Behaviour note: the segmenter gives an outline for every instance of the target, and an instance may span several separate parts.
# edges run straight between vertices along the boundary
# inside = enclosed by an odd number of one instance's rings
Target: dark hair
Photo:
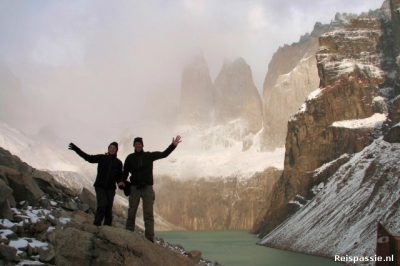
[[[116,147],[116,148],[118,152],[118,143],[117,142],[113,142],[109,144],[108,148],[112,145]]]
[[[143,139],[140,137],[136,137],[133,142],[133,145],[137,142],[141,143],[143,146]]]

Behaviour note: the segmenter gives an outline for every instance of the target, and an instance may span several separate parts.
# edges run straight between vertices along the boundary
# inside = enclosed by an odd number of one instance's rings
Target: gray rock
[[[89,205],[85,204],[78,204],[78,209],[81,211],[85,212],[89,210],[90,209]]]
[[[0,179],[0,205],[4,203],[13,192],[13,190],[6,184],[4,180]]]
[[[17,205],[14,197],[11,195],[8,199],[9,203],[11,208],[16,208]]]
[[[43,220],[41,219],[33,225],[32,226],[30,231],[34,233],[39,233],[44,231],[48,229],[49,227],[49,225]]]
[[[172,252],[158,245],[152,243],[143,236],[123,229],[106,226],[97,227],[92,225],[75,223],[71,222],[64,230],[57,230],[54,237],[56,254],[55,261],[55,265],[137,265],[142,266],[153,265],[176,266],[195,265],[194,262],[180,254]],[[80,230],[85,226],[89,226],[97,228],[97,233],[92,233]]]
[[[21,252],[18,256],[21,260],[24,260],[28,258],[28,256],[27,252],[23,251],[25,252]]]
[[[391,143],[400,143],[400,128],[399,126],[395,126],[391,128],[388,133],[384,136],[384,140]]]
[[[29,257],[30,257],[35,254],[33,250],[33,247],[30,245],[28,245],[28,247],[27,251],[26,251]]]
[[[8,167],[2,166],[0,164],[0,175],[7,176],[7,181],[8,179],[9,186],[13,191],[13,196],[17,202],[23,201],[27,201],[32,203],[36,203],[43,196],[43,192],[36,183],[32,177],[26,174],[21,173],[15,170]]]
[[[2,217],[4,219],[13,220],[13,216],[14,216],[13,212],[12,212],[10,204],[8,200],[7,200],[0,204],[0,217]]]
[[[91,215],[81,211],[76,211],[71,213],[71,218],[72,218],[74,222],[82,224],[86,223],[91,224],[93,224],[94,219],[93,215]]]
[[[93,212],[96,212],[97,206],[96,196],[88,189],[84,187],[81,192],[79,196],[83,203],[88,205]]]
[[[192,250],[188,252],[188,257],[193,260],[193,261],[197,263],[199,262],[201,258],[202,252],[198,250]]]
[[[40,171],[35,169],[32,173],[32,176],[40,188],[47,194],[54,196],[61,192],[60,189],[56,188],[56,181],[55,181],[53,176],[49,173],[44,171]]]
[[[47,245],[49,246],[42,246],[38,247],[38,254],[40,257],[39,261],[40,260],[42,262],[48,262],[52,260],[55,256],[55,251],[52,245],[50,244]]]
[[[63,191],[68,197],[72,197],[77,195],[75,191],[69,188],[64,188]]]
[[[45,209],[50,209],[51,207],[50,200],[48,199],[41,199],[40,201],[40,205]]]
[[[21,259],[17,256],[17,249],[16,249],[13,247],[5,245],[0,245],[0,259],[7,261],[17,262]]]
[[[60,206],[64,208],[72,211],[76,211],[79,210],[78,205],[75,201],[74,203],[71,199],[71,201],[61,203]]]
[[[55,226],[56,225],[60,222],[59,221],[53,214],[48,214],[46,217],[47,221],[49,221],[51,225]]]

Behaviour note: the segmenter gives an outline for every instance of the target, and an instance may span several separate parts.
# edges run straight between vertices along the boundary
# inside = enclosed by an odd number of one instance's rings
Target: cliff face
[[[256,134],[261,129],[262,125],[261,99],[253,81],[250,66],[241,58],[239,58],[234,61],[229,63],[225,62],[220,72],[215,81],[216,92],[215,105],[215,123],[222,124],[229,122],[236,119],[240,119],[245,123],[244,136],[250,133]]]
[[[386,82],[389,78],[382,69],[382,54],[391,55],[389,29],[391,25],[381,21],[378,17],[371,16],[354,19],[342,29],[329,32],[319,37],[320,47],[317,53],[318,72],[321,80],[321,87],[310,95],[303,107],[288,123],[288,131],[286,139],[285,168],[281,178],[278,182],[270,198],[271,202],[263,216],[265,219],[256,226],[256,231],[264,235],[273,229],[297,210],[288,202],[298,195],[309,199],[311,188],[324,180],[311,178],[314,170],[326,163],[337,159],[345,153],[352,154],[360,151],[367,146],[377,137],[382,135],[382,121],[386,119],[387,109],[384,98],[379,96],[383,94],[388,90],[380,90],[380,86]],[[347,126],[345,121],[353,121],[353,126]]]
[[[265,201],[266,196],[270,193],[274,183],[279,178],[281,171],[271,168],[261,173],[257,174],[250,178],[244,180],[236,177],[228,178],[199,179],[183,180],[174,180],[169,178],[163,177],[156,181],[155,189],[157,197],[155,204],[157,212],[170,222],[190,230],[211,230],[234,229],[250,229],[254,223],[255,218],[262,208]]]
[[[284,146],[287,129],[287,122],[290,117],[297,112],[309,94],[320,86],[320,80],[318,75],[317,66],[316,53],[319,47],[319,43],[318,39],[321,34],[333,29],[342,28],[352,18],[357,17],[354,15],[343,15],[337,14],[334,21],[327,25],[316,23],[313,30],[310,35],[302,36],[299,42],[281,47],[277,50],[268,66],[268,71],[265,78],[263,89],[263,118],[264,126],[261,147],[262,150],[269,150]]]
[[[208,66],[202,54],[200,54],[194,58],[193,62],[184,69],[181,80],[181,101],[179,113],[180,117],[180,123],[187,124],[203,125],[211,123],[212,114],[214,107],[215,90],[210,76]]]
[[[395,1],[390,1],[391,18],[392,18],[394,41],[396,57],[397,57],[397,62],[399,61],[400,51],[400,1],[394,0]]]
[[[285,64],[281,67],[278,62],[285,62],[287,58],[297,60],[296,65],[287,72],[276,77],[271,74],[272,70],[268,72],[264,85],[263,101],[264,123],[263,138],[262,149],[272,149],[283,146],[285,137],[287,130],[287,121],[289,117],[297,111],[309,93],[317,88],[319,84],[319,79],[316,67],[315,53],[318,47],[318,38],[312,37],[307,41],[298,45],[287,46],[280,48],[274,56],[269,66],[276,74],[277,70],[284,71],[290,67]],[[290,60],[287,65],[291,65]],[[273,83],[270,81],[277,80]]]
[[[338,173],[349,170],[352,164],[346,164],[351,158],[350,154],[355,154],[372,145],[381,137],[386,134],[390,126],[387,116],[398,117],[399,110],[394,107],[398,105],[396,95],[398,88],[396,77],[400,73],[393,57],[393,40],[396,40],[393,22],[371,14],[368,16],[364,15],[352,20],[342,29],[333,30],[322,35],[319,39],[320,47],[316,54],[318,71],[321,82],[320,88],[311,93],[299,112],[290,119],[287,133],[284,171],[268,199],[268,203],[253,230],[263,236],[269,233],[273,235],[277,226],[290,217],[285,223],[295,227],[296,223],[290,221],[294,213],[305,204],[313,204],[313,208],[325,208],[324,218],[336,220],[334,228],[349,233],[352,225],[359,222],[361,218],[355,215],[347,226],[335,218],[338,214],[334,210],[346,209],[345,199],[351,195],[350,188],[346,196],[336,194],[340,203],[327,213],[324,203],[329,205],[329,200],[321,202],[322,197],[311,188],[333,183],[332,175],[336,173],[336,180],[343,179],[336,192],[343,186],[348,184],[347,180],[362,177],[358,186],[371,186],[368,180],[381,177],[382,173],[374,167],[361,174],[354,170],[349,172],[345,178]],[[363,197],[352,197],[353,205],[361,204],[370,210],[370,214],[374,212],[378,213],[380,207],[370,202],[363,202]],[[277,246],[285,242],[281,247],[290,248],[288,242],[275,238],[263,244]],[[385,180],[374,185],[374,190],[386,191],[388,187],[383,186]],[[389,206],[398,204],[398,194],[387,202]],[[361,230],[370,231],[374,223],[364,223]],[[390,148],[385,147],[387,153],[379,156],[390,156]],[[387,182],[395,182],[398,186],[398,180],[391,180],[387,176]],[[392,8],[399,0],[391,0]],[[327,246],[323,246],[317,251],[309,251],[318,253]],[[398,174],[397,169],[393,169],[394,175]],[[299,212],[304,219],[305,212]],[[344,241],[339,234],[339,242]],[[366,251],[365,245],[360,251]],[[368,242],[369,247],[375,243]],[[293,241],[296,236],[290,235]],[[395,125],[389,132],[395,130]],[[367,166],[358,166],[362,169]],[[320,230],[326,230],[319,226]]]

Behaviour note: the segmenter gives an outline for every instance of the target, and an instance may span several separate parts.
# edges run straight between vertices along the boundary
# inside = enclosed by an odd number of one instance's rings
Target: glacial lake
[[[318,266],[322,265],[327,266],[345,265],[326,258],[279,250],[254,244],[260,240],[253,235],[249,234],[247,230],[219,230],[217,231],[170,231],[156,232],[156,236],[164,239],[164,241],[173,244],[180,244],[188,251],[196,249],[202,251],[202,257],[213,262],[217,261],[224,266],[303,266]]]

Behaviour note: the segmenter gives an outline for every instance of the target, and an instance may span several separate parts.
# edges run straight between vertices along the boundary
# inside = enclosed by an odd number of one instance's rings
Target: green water
[[[167,242],[174,244],[180,244],[188,251],[196,249],[202,251],[202,257],[213,262],[217,261],[224,266],[290,266],[333,266],[344,265],[330,259],[274,249],[261,246],[255,244],[259,239],[250,234],[245,230],[224,230],[222,231],[179,231],[157,232],[155,236],[163,238]]]

